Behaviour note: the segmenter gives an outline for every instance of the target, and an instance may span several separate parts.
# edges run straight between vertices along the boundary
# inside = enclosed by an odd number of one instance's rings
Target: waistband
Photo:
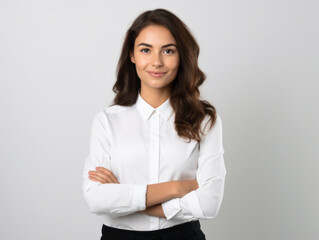
[[[119,236],[123,237],[127,236],[128,237],[132,236],[151,237],[170,235],[178,235],[180,238],[183,235],[187,236],[197,234],[200,230],[201,226],[199,220],[198,220],[187,222],[180,224],[171,227],[157,230],[143,231],[129,230],[110,227],[103,224],[102,230],[102,234],[108,235],[107,234],[107,232],[112,234],[112,236]]]

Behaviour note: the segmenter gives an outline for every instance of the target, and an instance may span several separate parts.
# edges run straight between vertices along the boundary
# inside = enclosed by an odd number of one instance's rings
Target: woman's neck
[[[149,104],[154,108],[156,108],[165,102],[171,95],[170,89],[166,90],[162,89],[157,89],[147,90],[141,89],[140,92],[141,97]]]

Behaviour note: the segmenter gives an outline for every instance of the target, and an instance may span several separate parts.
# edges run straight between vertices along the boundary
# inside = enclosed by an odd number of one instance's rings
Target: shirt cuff
[[[194,217],[199,218],[205,218],[205,217],[202,210],[200,206],[200,203],[196,194],[196,190],[194,191],[192,191],[185,195],[180,201],[180,205],[182,210],[185,214],[189,213],[190,214]]]
[[[167,220],[169,220],[174,216],[180,211],[181,211],[180,202],[180,198],[175,198],[173,199],[172,199],[162,203],[162,207],[165,217],[166,215]]]
[[[133,199],[133,203],[132,201],[133,206],[137,206],[138,210],[137,211],[145,210],[146,208],[146,199],[147,185],[145,184],[134,184]]]
[[[202,210],[200,206],[200,203],[196,194],[196,191],[192,191],[187,194],[181,198],[175,198],[170,200],[163,203],[162,204],[162,208],[167,220],[169,220],[174,217],[178,219],[182,219],[194,217],[200,219],[206,218],[205,217]]]

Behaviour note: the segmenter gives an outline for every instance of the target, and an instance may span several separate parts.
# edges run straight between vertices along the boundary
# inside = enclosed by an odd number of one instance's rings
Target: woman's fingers
[[[93,181],[97,181],[95,178],[90,175],[89,178],[89,179]]]
[[[104,178],[100,176],[97,174],[92,174],[92,177],[90,178],[92,178],[99,182],[103,184],[106,183],[108,183],[108,181]]]
[[[96,180],[103,184],[106,183],[119,183],[118,181],[111,171],[105,168],[101,167],[96,167],[97,171],[89,171],[89,175],[91,179],[92,178],[93,181]]]
[[[100,181],[98,182],[105,183],[113,183],[113,180],[107,175],[105,175],[105,174],[98,171],[89,171],[91,172],[90,175],[96,179]]]
[[[103,173],[107,176],[111,178],[114,184],[115,183],[119,183],[117,179],[114,175],[113,172],[103,167],[96,167],[97,170]]]

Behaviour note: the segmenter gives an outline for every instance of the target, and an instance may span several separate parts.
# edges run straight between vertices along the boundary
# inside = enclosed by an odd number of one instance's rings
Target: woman
[[[97,112],[93,120],[90,143],[90,153],[85,162],[83,178],[83,194],[90,211],[102,217],[103,222],[101,239],[206,239],[200,227],[199,219],[211,219],[216,217],[222,201],[226,171],[223,158],[222,131],[221,119],[215,108],[208,102],[200,99],[199,87],[206,78],[198,66],[199,47],[185,24],[171,12],[163,9],[156,9],[141,14],[127,31],[117,69],[117,80],[112,89],[116,94],[113,104]]]

